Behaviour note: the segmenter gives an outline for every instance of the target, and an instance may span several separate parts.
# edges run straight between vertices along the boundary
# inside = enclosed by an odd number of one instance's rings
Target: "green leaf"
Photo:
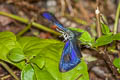
[[[39,55],[45,58],[45,70],[47,71],[44,71],[50,75],[48,76],[52,76],[52,78],[50,79],[55,80],[74,80],[81,75],[82,75],[80,78],[80,80],[89,80],[88,71],[87,72],[87,67],[86,63],[82,60],[80,64],[78,65],[73,69],[67,72],[63,73],[62,74],[59,70],[59,66],[60,56],[59,54],[61,54],[63,49],[63,45],[62,47],[61,43],[59,43],[57,44],[49,45],[47,46],[43,49],[41,51],[37,56]],[[40,70],[39,73],[35,73],[39,76]]]
[[[34,70],[30,64],[27,64],[24,68],[21,73],[21,80],[35,80],[35,77]]]
[[[38,56],[41,56],[45,58],[45,72],[43,69],[43,73],[44,71],[47,75],[48,73],[50,78],[51,75],[51,80],[58,80],[56,79],[61,80],[60,76],[61,78],[61,73],[59,71],[59,67],[58,66],[60,58],[61,52],[62,54],[63,44],[59,43],[58,43],[56,44],[49,45],[42,49],[41,52],[36,56],[40,55]],[[47,80],[46,78],[45,80]]]
[[[35,37],[23,37],[18,40],[22,47],[24,53],[28,61],[29,60],[31,59],[39,53],[40,53],[40,51],[48,45],[50,45],[59,43],[61,42],[56,40],[50,39],[42,39]]]
[[[78,79],[81,80],[89,80],[88,72],[87,69],[88,71],[87,66],[84,60],[82,60],[80,64],[70,71],[66,73],[62,73],[62,80],[75,80],[80,76],[82,76]],[[72,76],[71,77],[71,75],[72,75]],[[69,76],[69,77],[68,78],[68,76]]]
[[[108,35],[104,35],[100,37],[95,41],[97,42],[93,45],[96,47],[105,45],[111,43],[113,40],[112,34],[106,34]]]
[[[25,53],[26,54],[28,55],[32,53],[34,55],[30,60],[30,62],[34,63],[34,64],[33,68],[34,66],[35,73],[37,80],[72,80],[76,79],[79,75],[84,75],[80,78],[81,80],[84,79],[89,80],[88,71],[87,72],[87,67],[86,63],[82,60],[82,62],[77,66],[73,69],[68,72],[64,73],[64,74],[59,71],[59,63],[62,51],[63,51],[64,44],[61,42],[54,40],[52,40],[40,39],[36,38],[25,37],[23,38],[18,42],[22,43],[22,46]],[[29,50],[29,54],[25,52],[28,52]],[[38,52],[37,54],[35,53]],[[70,75],[73,74],[72,76]],[[29,44],[30,43],[32,44]],[[35,51],[32,51],[33,50]],[[64,76],[65,75],[67,76]]]
[[[94,42],[94,38],[91,38],[90,34],[86,31],[87,32],[84,32],[81,36],[79,40],[83,43],[82,44],[88,45],[92,46]]]
[[[11,61],[15,62],[19,62],[25,59],[24,52],[19,48],[15,48],[11,49],[8,55],[8,57]]]
[[[73,80],[77,79],[80,75],[82,75],[79,80],[89,80],[88,71],[87,72],[87,67],[86,63],[82,60],[82,62],[74,68],[71,70],[67,72],[63,73],[59,72],[59,65],[58,67],[59,62],[56,62],[49,59],[47,59],[46,62],[46,68],[49,73],[54,77],[54,80]]]
[[[110,32],[110,31],[109,27],[105,24],[101,23],[102,27],[102,33],[105,34],[109,34]]]
[[[49,72],[44,68],[42,69],[38,68],[38,66],[34,65],[34,67],[33,65],[34,69],[37,80],[55,80]]]
[[[45,60],[44,57],[38,56],[37,56],[33,58],[29,61],[35,64],[40,68],[42,69],[43,68],[45,64]]]
[[[43,69],[42,70],[35,65],[34,66],[35,73],[37,78],[37,80],[74,80],[78,78],[80,76],[82,76],[78,79],[81,80],[89,80],[89,78],[87,70],[87,66],[85,62],[83,60],[77,67],[76,65],[75,69],[73,69],[68,72],[63,73],[59,72],[58,64],[57,66],[55,61],[54,63],[51,59],[48,59],[47,62],[48,63],[50,64],[46,65],[47,66]]]
[[[70,28],[70,29],[75,31],[80,32],[82,33],[79,39],[82,43],[82,44],[87,45],[93,46],[92,45],[94,42],[94,38],[92,38],[90,34],[86,31],[78,28]]]
[[[116,33],[118,34],[113,35],[113,40],[120,40],[120,33]]]
[[[56,40],[48,39],[50,40],[46,39],[41,39],[33,37],[24,37],[19,40],[19,41],[21,45],[25,55],[26,55],[28,61],[28,58],[31,63],[35,63],[34,64],[33,68],[34,66],[35,73],[37,80],[73,80],[80,76],[81,75],[83,76],[79,78],[82,80],[82,79],[89,80],[88,71],[87,72],[87,67],[86,63],[82,60],[82,62],[77,66],[73,69],[68,72],[64,73],[64,74],[59,71],[59,63],[61,55],[61,54],[63,50],[64,45],[63,42],[61,42]],[[67,74],[68,75],[70,76],[68,78]],[[73,74],[72,76],[70,75]],[[66,76],[64,76],[65,74]]]
[[[116,66],[114,67],[120,68],[120,58],[115,58],[113,62],[113,64]]]
[[[54,79],[55,80],[62,80],[62,75],[60,71],[59,73],[59,61],[56,61],[49,58],[47,58],[46,61],[46,66],[45,66],[47,71],[50,73],[50,76],[51,74]],[[59,57],[58,59],[60,59]]]
[[[22,69],[23,68],[25,64],[24,61],[23,61],[19,63],[14,63],[10,61],[7,57],[7,55],[11,49],[16,48],[20,48],[20,46],[18,42],[16,40],[16,36],[11,32],[0,32],[0,59],[15,65],[19,68]]]

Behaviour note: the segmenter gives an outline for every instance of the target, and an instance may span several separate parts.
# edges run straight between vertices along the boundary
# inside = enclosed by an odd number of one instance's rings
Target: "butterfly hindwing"
[[[53,23],[60,29],[64,31],[68,30],[62,26],[64,25],[60,24],[60,23],[55,17],[54,15],[48,12],[44,12],[43,11],[42,16]]]
[[[80,50],[78,46],[77,45],[75,40],[68,40],[65,45],[64,48],[61,58],[59,66],[59,68],[61,72],[65,72],[75,67],[75,65],[76,67],[78,63],[79,64],[81,60],[80,61],[81,55]]]

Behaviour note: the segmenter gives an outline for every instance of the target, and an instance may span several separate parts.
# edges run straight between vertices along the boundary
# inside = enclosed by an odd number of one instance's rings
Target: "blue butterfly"
[[[48,20],[49,21],[50,21],[57,26],[57,29],[56,30],[62,33],[63,38],[64,36],[65,41],[67,41],[65,44],[62,54],[61,59],[59,64],[59,68],[60,72],[66,72],[70,70],[76,66],[81,62],[81,59],[80,58],[82,57],[79,46],[78,47],[77,41],[77,37],[81,34],[78,34],[75,32],[64,27],[62,26],[64,25],[60,24],[60,22],[56,19],[54,15],[48,12],[44,12],[43,11],[42,16]]]

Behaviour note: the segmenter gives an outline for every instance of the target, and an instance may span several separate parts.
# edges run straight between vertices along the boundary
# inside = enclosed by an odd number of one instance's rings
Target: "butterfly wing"
[[[79,64],[81,60],[79,59],[82,57],[80,51],[80,49],[77,44],[75,40],[68,40],[65,45],[61,58],[59,66],[59,70],[62,72],[64,72],[68,71],[76,66],[78,65],[76,64]]]
[[[60,24],[60,23],[55,17],[54,15],[48,12],[43,12],[42,15],[43,17],[52,22],[60,29],[64,31],[68,30],[62,26],[64,25]]]

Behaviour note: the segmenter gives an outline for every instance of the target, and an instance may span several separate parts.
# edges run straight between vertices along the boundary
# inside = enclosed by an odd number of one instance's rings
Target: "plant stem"
[[[8,65],[1,60],[0,59],[0,64],[13,76],[16,80],[20,80],[19,79],[13,72],[12,69],[10,69]]]
[[[65,14],[64,16],[71,19],[76,22],[83,25],[88,26],[89,24],[90,23],[86,23],[88,22],[76,17],[72,17],[68,14]],[[96,26],[93,24],[89,25],[92,26]]]
[[[18,21],[22,22],[26,24],[29,24],[29,20],[15,15],[4,12],[0,11],[0,15],[3,15],[14,19]],[[35,22],[32,22],[32,26],[36,27],[45,31],[47,31],[54,34],[59,35],[61,34],[57,32],[42,25]]]
[[[19,37],[25,33],[25,32],[29,30],[32,25],[32,22],[30,22],[24,29],[17,34],[18,38]]]
[[[5,80],[10,77],[12,76],[10,75],[6,75],[2,77],[1,76],[1,80]]]
[[[65,11],[65,7],[66,5],[64,0],[60,0],[61,6],[61,14],[64,15]]]
[[[118,8],[117,9],[115,21],[113,29],[113,33],[116,34],[117,32],[118,24],[120,12],[120,2],[119,0]]]
[[[71,2],[71,0],[66,0],[66,3],[70,12],[70,15],[73,16],[74,16],[74,13],[73,8]]]
[[[101,30],[100,17],[100,13],[99,6],[97,6],[96,12],[94,13],[96,13],[97,25],[97,34],[99,38],[102,34],[101,31]]]
[[[90,24],[85,21],[81,19],[76,17],[72,17],[68,14],[63,15],[66,17],[67,17],[67,18],[72,20],[78,23],[79,24],[81,24],[85,26],[90,26],[91,31],[90,29],[91,32],[91,35],[95,37],[96,36],[96,32],[95,29],[96,25],[94,24]]]

